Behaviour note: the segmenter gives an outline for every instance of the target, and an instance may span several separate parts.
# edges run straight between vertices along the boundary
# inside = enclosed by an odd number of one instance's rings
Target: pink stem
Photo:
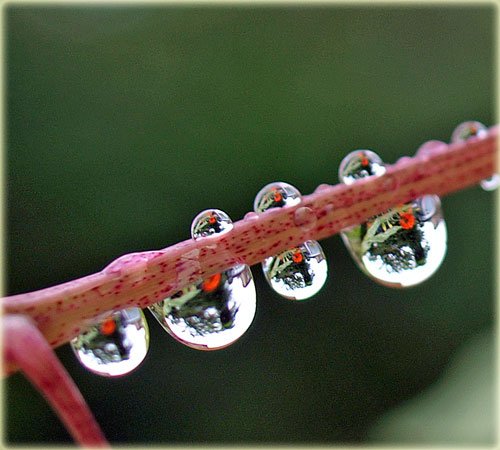
[[[33,322],[28,317],[17,315],[6,315],[2,319],[4,337],[3,342],[5,362],[17,365],[31,382],[46,398],[58,415],[76,442],[83,446],[100,447],[109,447],[108,443],[88,406],[77,387],[55,354]]]
[[[434,152],[401,159],[389,168],[384,176],[364,179],[352,185],[320,185],[313,194],[304,196],[301,203],[293,207],[269,210],[257,216],[252,214],[234,224],[234,229],[225,235],[196,240],[188,240],[161,250],[130,254],[120,257],[98,273],[56,286],[29,293],[3,298],[2,303],[5,312],[30,316],[52,347],[59,346],[77,335],[99,315],[109,311],[134,306],[145,307],[163,299],[187,285],[226,269],[238,263],[253,265],[272,255],[310,239],[319,240],[334,235],[344,228],[359,223],[396,205],[407,202],[426,194],[444,195],[476,184],[495,173],[498,127],[492,127],[484,139],[475,138],[441,147]],[[7,370],[15,370],[14,366],[7,366]]]

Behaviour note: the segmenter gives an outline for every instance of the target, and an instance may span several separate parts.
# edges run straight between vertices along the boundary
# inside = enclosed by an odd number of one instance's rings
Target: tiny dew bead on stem
[[[496,172],[496,142],[499,128],[492,126],[484,136],[439,147],[435,152],[419,154],[410,158],[404,157],[389,167],[384,175],[361,180],[351,185],[319,186],[313,194],[303,196],[300,204],[287,208],[276,208],[234,223],[234,227],[230,232],[210,238],[210,242],[190,239],[161,250],[129,254],[118,258],[98,273],[46,289],[3,298],[2,303],[5,314],[22,314],[30,316],[52,347],[64,344],[92,325],[96,318],[108,312],[135,306],[143,308],[163,300],[188,285],[228,269],[236,264],[254,265],[273,255],[311,239],[318,240],[331,236],[350,226],[358,224],[397,205],[428,194],[441,196],[476,184]],[[295,224],[294,217],[296,209],[307,207],[317,219],[312,227],[300,227]]]

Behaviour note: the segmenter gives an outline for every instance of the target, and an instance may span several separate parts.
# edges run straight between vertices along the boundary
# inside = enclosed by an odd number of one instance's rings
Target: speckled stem
[[[352,185],[321,185],[310,195],[305,196],[299,205],[287,208],[269,210],[257,216],[252,214],[234,224],[234,229],[227,234],[202,239],[197,241],[187,240],[161,250],[129,254],[122,256],[98,273],[46,289],[4,298],[2,303],[5,314],[21,314],[31,317],[52,347],[59,346],[78,334],[99,315],[108,311],[133,306],[145,307],[161,300],[177,291],[184,286],[240,263],[253,265],[272,255],[310,239],[320,240],[336,234],[345,227],[359,223],[394,206],[426,194],[444,195],[476,184],[495,173],[497,150],[496,143],[498,127],[492,127],[485,138],[472,138],[467,141],[443,146],[433,153],[402,158],[388,169],[384,177],[363,179]]]
[[[16,364],[33,384],[47,399],[61,419],[76,442],[85,447],[97,447],[101,448],[109,446],[92,413],[72,379],[57,358],[54,352],[36,326],[28,317],[21,315],[9,315],[2,318],[2,326],[4,341],[3,349],[5,362]]]

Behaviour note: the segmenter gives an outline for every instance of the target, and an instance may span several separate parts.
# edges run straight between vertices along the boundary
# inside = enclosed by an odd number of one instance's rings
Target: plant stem
[[[55,354],[33,322],[25,316],[17,315],[8,315],[2,319],[3,332],[8,339],[4,341],[4,359],[7,363],[16,364],[39,391],[44,395],[61,419],[76,442],[83,446],[100,447],[109,447],[109,446],[93,415],[77,387]]]
[[[496,141],[499,127],[491,127],[484,139],[475,138],[441,147],[433,153],[402,158],[388,169],[384,176],[360,180],[352,185],[320,185],[312,194],[304,196],[300,205],[279,209],[272,209],[258,215],[250,214],[246,218],[235,223],[232,231],[222,235],[196,240],[187,240],[161,250],[128,254],[119,258],[98,273],[56,286],[29,293],[2,298],[4,314],[22,314],[31,318],[53,348],[67,342],[104,313],[133,306],[145,307],[166,298],[183,287],[240,263],[251,265],[258,263],[266,258],[310,239],[318,240],[326,238],[349,226],[357,224],[396,205],[404,203],[426,194],[444,195],[477,184],[480,180],[490,177],[496,170]],[[14,366],[7,366],[8,371],[14,370]]]

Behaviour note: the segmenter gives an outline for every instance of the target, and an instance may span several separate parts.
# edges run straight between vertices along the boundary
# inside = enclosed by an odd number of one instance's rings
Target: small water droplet
[[[330,214],[335,208],[333,204],[334,203],[328,203],[323,207],[323,211],[325,215]]]
[[[317,221],[316,215],[312,209],[308,207],[299,207],[295,212],[294,217],[294,221],[295,225],[301,228],[305,232],[310,231],[316,225]]]
[[[333,187],[328,184],[322,183],[317,186],[315,190],[316,193],[321,192],[323,192],[328,190]]]
[[[292,300],[303,300],[311,297],[317,293],[323,286],[327,278],[328,269],[326,259],[322,249],[318,242],[311,240],[265,260],[262,265],[264,274],[266,279],[270,285],[277,293],[286,298]]]
[[[465,141],[472,138],[483,138],[487,136],[488,130],[486,126],[480,122],[476,121],[467,121],[458,125],[453,132],[451,138],[451,143]],[[490,177],[481,181],[480,184],[481,188],[486,191],[492,191],[497,189],[500,185],[500,174],[496,173]]]
[[[425,221],[431,219],[435,215],[437,210],[441,207],[441,202],[439,197],[435,195],[426,195],[416,200],[417,205],[416,212],[421,220]]]
[[[297,188],[287,183],[281,182],[273,182],[275,183],[270,183],[262,188],[258,193],[254,201],[254,212],[261,213],[271,208],[280,207],[285,207],[297,205],[301,200],[301,195]]]
[[[487,127],[480,122],[476,121],[466,121],[458,125],[454,130],[451,136],[451,141],[452,143],[464,141],[474,137],[481,138],[485,137],[487,134]]]
[[[186,287],[172,296],[148,307],[150,311],[166,331],[178,341],[192,348],[200,350],[215,350],[224,348],[233,343],[242,336],[252,323],[256,309],[256,291],[251,271],[248,266],[240,264]],[[196,216],[191,227],[193,239],[221,234],[230,231],[233,227],[232,221],[227,214],[219,210],[205,210]]]
[[[123,255],[113,261],[107,266],[103,270],[104,273],[118,277],[128,275],[135,281],[143,278],[147,268],[148,260],[147,256],[141,253],[132,253]]]
[[[386,192],[390,192],[395,191],[398,187],[399,183],[397,179],[394,175],[390,174],[386,174],[384,178],[382,185],[382,187]]]
[[[425,156],[423,157],[431,156],[445,147],[447,147],[447,144],[441,141],[437,140],[430,140],[425,142],[417,149],[416,154],[418,156]]]
[[[259,215],[257,213],[253,212],[249,212],[245,214],[244,219],[245,220],[254,220],[259,218]]]
[[[285,251],[275,256],[267,258],[262,264],[263,273],[273,290],[284,297],[291,300],[303,300],[316,294],[322,287],[326,281],[328,269],[326,259],[319,243],[315,241],[307,241],[300,245]],[[254,204],[254,209],[258,212],[262,212],[268,209],[298,204],[301,197],[300,193],[295,187],[283,182],[269,183],[257,194]],[[298,207],[294,215],[294,223],[304,231],[309,231],[316,225],[317,219],[314,211],[307,207]],[[281,195],[275,196],[276,192],[281,193],[286,192],[286,199]]]
[[[200,212],[194,219],[191,228],[191,235],[193,239],[196,239],[218,235],[229,232],[233,229],[233,222],[225,212],[217,209],[210,209]]]
[[[442,214],[439,197],[428,195],[374,217],[362,224],[343,231],[341,235],[352,255],[362,271],[381,284],[391,287],[407,287],[419,284],[427,279],[436,272],[445,257],[447,236],[446,227]]]
[[[493,176],[483,180],[480,183],[480,185],[484,191],[493,191],[497,189],[500,185],[500,174],[496,173]]]
[[[340,182],[349,185],[353,183],[357,180],[369,176],[378,176],[383,175],[386,171],[385,166],[380,157],[373,151],[365,149],[361,149],[350,152],[341,162],[339,168],[339,178]]]
[[[85,368],[96,374],[108,377],[120,376],[128,373],[137,368],[144,359],[147,353],[149,345],[149,329],[141,308],[130,308],[114,312],[106,317],[72,340],[70,344],[77,358]]]
[[[397,164],[404,164],[411,161],[412,159],[411,157],[407,156],[402,156],[400,157],[399,157],[396,163]]]

